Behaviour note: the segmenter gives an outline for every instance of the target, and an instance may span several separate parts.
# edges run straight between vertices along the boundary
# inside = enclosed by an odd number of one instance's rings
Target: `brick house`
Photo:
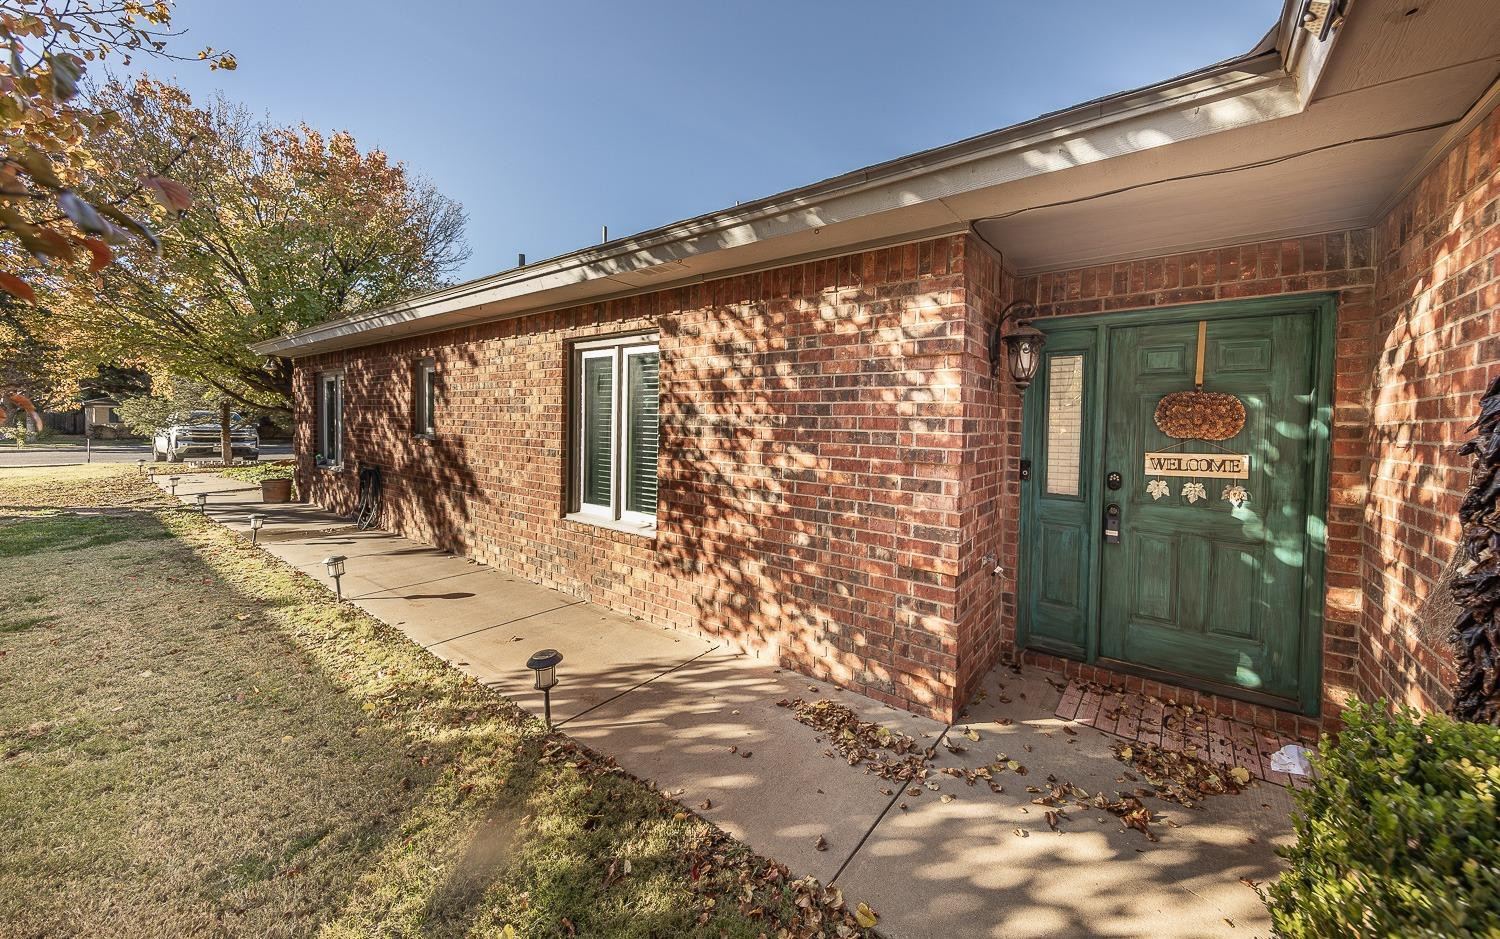
[[[1500,18],[1484,0],[1356,0],[1324,30],[1323,5],[1288,0],[1281,23],[1247,55],[1181,77],[695,219],[493,275],[256,345],[256,352],[295,359],[299,490],[318,503],[351,512],[362,466],[383,471],[383,525],[649,622],[703,633],[894,705],[951,720],[988,669],[1016,654],[1072,674],[1186,698],[1286,731],[1311,735],[1353,697],[1383,696],[1437,709],[1447,701],[1443,573],[1453,555],[1467,467],[1455,452],[1487,381],[1500,371],[1500,88]],[[1201,385],[1244,404],[1244,428],[1225,440],[1168,438],[1153,420],[1162,397]],[[1036,377],[1023,393],[1000,357],[1019,320],[1030,320],[1046,336]]]

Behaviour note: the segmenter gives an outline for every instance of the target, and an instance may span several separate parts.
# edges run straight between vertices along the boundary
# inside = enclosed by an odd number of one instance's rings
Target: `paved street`
[[[0,467],[47,466],[74,465],[88,462],[103,463],[132,463],[139,459],[151,460],[151,448],[149,444],[126,444],[103,442],[93,446],[91,452],[81,445],[62,448],[32,447],[21,449],[11,446],[0,445]],[[292,452],[290,443],[263,444],[261,451],[262,459],[290,458]]]

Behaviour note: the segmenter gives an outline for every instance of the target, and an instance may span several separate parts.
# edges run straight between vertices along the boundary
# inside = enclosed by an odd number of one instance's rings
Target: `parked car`
[[[221,431],[217,412],[195,411],[174,420],[166,426],[157,430],[153,439],[153,460],[175,463],[187,457],[216,458],[221,456]],[[237,415],[231,415],[231,452],[233,457],[255,460],[259,459],[259,438],[256,426]]]

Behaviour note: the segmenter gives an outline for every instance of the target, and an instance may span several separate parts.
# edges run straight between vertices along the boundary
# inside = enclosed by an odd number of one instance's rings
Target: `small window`
[[[316,408],[315,459],[319,466],[336,466],[342,464],[342,429],[343,377],[341,373],[319,374],[317,379]]]
[[[413,435],[420,437],[431,437],[435,435],[436,381],[436,366],[434,360],[424,360],[417,363],[414,369],[413,396]]]
[[[1047,360],[1046,457],[1045,492],[1050,495],[1076,496],[1081,494],[1080,477],[1082,452],[1083,384],[1083,356],[1079,354],[1051,355]]]
[[[659,352],[655,337],[634,337],[585,343],[575,347],[573,392],[577,451],[575,469],[573,510],[583,516],[644,527],[654,526],[658,501],[659,383]]]

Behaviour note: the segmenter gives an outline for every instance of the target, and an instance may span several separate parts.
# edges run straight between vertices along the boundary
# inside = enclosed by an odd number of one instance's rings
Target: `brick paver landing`
[[[1055,711],[1056,716],[1129,740],[1156,745],[1168,750],[1182,751],[1192,748],[1196,755],[1215,763],[1244,767],[1260,780],[1294,788],[1305,788],[1308,779],[1270,770],[1270,756],[1286,744],[1298,742],[1265,729],[1219,716],[1188,705],[1075,679],[1069,682]]]

